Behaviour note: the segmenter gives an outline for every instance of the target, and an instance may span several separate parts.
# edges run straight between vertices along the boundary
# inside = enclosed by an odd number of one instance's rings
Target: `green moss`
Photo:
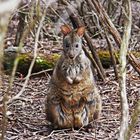
[[[109,51],[104,51],[100,50],[99,52],[98,50],[98,54],[102,64],[104,68],[110,68],[108,67],[112,66],[112,62]],[[132,51],[131,52],[136,58],[140,58],[140,52]],[[116,62],[117,60],[117,64],[118,64],[119,54],[119,52],[115,52],[115,58],[117,58]]]
[[[53,69],[55,64],[57,63],[55,62],[59,59],[60,55],[56,53],[54,54],[48,55],[46,56],[42,54],[39,54],[36,59],[32,72],[37,72],[43,70],[49,69]],[[18,57],[19,61],[18,68],[17,67],[17,72],[19,72],[25,75],[27,74],[29,67],[33,58],[32,54],[23,54]],[[102,64],[104,68],[109,68],[112,64],[112,62],[110,58],[110,54],[109,51],[104,51],[100,50],[99,52],[98,50],[98,54]],[[4,67],[6,71],[11,72],[11,70],[12,70],[15,57],[7,56],[5,56],[4,59]],[[140,57],[140,52],[136,52],[134,51],[132,52],[136,57]],[[120,54],[116,52],[116,57],[120,56],[118,55]]]
[[[98,54],[102,64],[104,68],[109,68],[111,66],[109,65],[113,65],[112,64],[109,51],[98,51]]]
[[[34,70],[40,71],[39,70],[49,69],[53,68],[56,63],[56,62],[60,56],[61,55],[55,54],[50,55],[46,56],[40,55],[36,58],[35,66],[34,64]]]
[[[61,55],[55,54],[53,54],[51,55],[43,56],[45,55],[38,55],[35,62],[34,66],[32,70],[32,72],[37,72],[43,70],[49,69],[53,69],[54,66],[56,62],[60,56]],[[21,73],[25,75],[26,75],[30,66],[31,62],[33,58],[34,57],[30,54],[20,54],[22,55],[18,56],[19,62],[17,69],[17,72]],[[11,57],[5,56],[5,60],[4,67],[5,69],[8,73],[12,71],[10,70],[12,70],[15,58],[15,57],[11,59]]]
[[[140,58],[140,52],[134,51],[130,52],[137,58]]]

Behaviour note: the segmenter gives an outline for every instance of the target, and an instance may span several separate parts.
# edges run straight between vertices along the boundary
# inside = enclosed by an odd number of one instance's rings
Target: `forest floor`
[[[105,70],[107,77],[105,84],[101,81],[96,81],[98,88],[102,98],[102,113],[101,117],[98,122],[92,122],[86,127],[81,128],[78,130],[71,129],[61,130],[54,130],[46,119],[45,108],[45,99],[47,91],[48,82],[50,75],[46,72],[44,72],[40,75],[36,74],[36,75],[30,77],[28,84],[19,99],[14,101],[8,105],[8,113],[7,111],[8,119],[8,123],[6,135],[6,140],[103,140],[117,140],[118,133],[120,128],[121,112],[119,85],[115,79],[114,72],[112,67]],[[134,71],[132,67],[128,64],[127,69],[127,94],[129,106],[130,116],[134,110],[137,101],[140,97],[140,79],[138,74]],[[62,38],[55,37],[56,41],[54,43],[54,39],[46,38],[39,43],[40,45],[39,51],[46,55],[51,52],[52,53],[58,53],[63,49],[59,46],[62,44]],[[15,34],[17,30],[17,19],[15,18],[10,22],[6,39],[6,47],[13,45],[15,40]],[[3,95],[6,91],[9,85],[9,75],[3,75],[3,85],[0,91],[0,129],[2,124],[2,99]],[[10,94],[13,98],[21,90],[24,83],[25,79],[19,75],[15,79]],[[134,23],[136,23],[140,30],[140,17],[139,19],[140,11],[140,4],[138,3],[132,5],[133,17]],[[132,135],[131,140],[140,140],[140,117],[133,131]],[[33,49],[34,43],[34,37],[29,36],[25,42],[24,47]],[[138,48],[139,50],[140,38],[138,28],[133,27],[133,34],[132,38],[136,39]],[[105,47],[104,41],[100,39],[94,39],[95,42],[99,44],[98,47],[102,46]],[[52,30],[50,23],[44,27],[46,33]],[[52,25],[54,30],[56,27]],[[129,122],[131,122],[131,118],[129,118]],[[58,40],[61,42],[57,42]]]
[[[67,139],[84,140],[113,140],[117,139],[117,136],[119,131],[120,123],[121,109],[120,104],[119,87],[118,83],[114,79],[114,75],[113,70],[109,69],[110,70],[106,70],[107,76],[108,74],[107,80],[105,83],[97,81],[97,83],[102,99],[102,114],[100,120],[97,122],[92,122],[89,126],[75,130],[68,129],[66,130],[53,130],[50,124],[46,121],[45,108],[44,103],[45,105],[45,100],[47,88],[48,81],[49,77],[47,73],[45,73],[41,76],[36,75],[36,76],[30,78],[29,82],[25,90],[19,100],[14,101],[9,105],[8,114],[8,123],[6,139],[9,140],[24,140],[22,139],[31,140],[39,140],[43,139],[48,140],[69,140]],[[130,116],[133,111],[136,104],[138,98],[140,98],[140,81],[138,76],[131,68],[127,74],[127,93],[129,106]],[[10,93],[13,96],[21,90],[24,80],[17,77],[14,82],[13,87]],[[139,120],[133,131],[132,135],[131,140],[140,140],[140,117]],[[9,77],[5,75],[3,79],[4,83],[2,91],[4,92],[8,86],[8,79]],[[3,115],[0,114],[0,121]],[[0,92],[0,97],[2,97],[2,92]]]

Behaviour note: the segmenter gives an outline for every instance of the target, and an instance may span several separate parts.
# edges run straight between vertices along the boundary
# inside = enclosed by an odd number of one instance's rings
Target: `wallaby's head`
[[[65,25],[61,26],[61,32],[62,32],[64,36],[63,41],[63,47],[64,55],[69,58],[72,59],[74,59],[81,53],[82,49],[82,37],[85,31],[85,27],[80,27],[76,29],[72,30],[68,25]]]

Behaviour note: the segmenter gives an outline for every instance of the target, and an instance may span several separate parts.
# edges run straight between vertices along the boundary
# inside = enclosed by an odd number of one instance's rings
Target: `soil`
[[[102,114],[100,119],[96,122],[91,122],[88,126],[81,128],[78,130],[71,129],[63,130],[53,130],[53,129],[49,122],[47,122],[45,112],[45,106],[44,108],[46,93],[49,76],[46,72],[41,76],[36,75],[36,76],[30,78],[29,82],[25,90],[18,100],[16,100],[9,104],[8,109],[8,123],[6,139],[9,140],[16,140],[20,139],[20,140],[24,139],[29,140],[39,140],[43,139],[48,140],[60,140],[64,139],[65,140],[69,139],[82,140],[92,140],[96,139],[98,140],[102,139],[107,140],[113,140],[117,139],[118,131],[119,133],[120,121],[121,111],[119,91],[119,84],[115,81],[114,76],[113,70],[111,68],[108,70],[106,70],[107,76],[108,74],[107,81],[104,83],[98,80],[97,85],[102,98]],[[137,102],[137,99],[140,98],[140,81],[138,75],[132,70],[134,69],[129,69],[127,75],[127,93],[129,106],[130,116]],[[14,81],[13,87],[10,93],[12,97],[18,93],[21,89],[24,82],[24,79],[18,76]],[[132,135],[131,140],[136,140],[140,139],[140,117]],[[0,97],[2,97],[2,93],[7,90],[9,76],[4,75],[4,80],[3,78],[4,83],[3,88],[0,93]],[[2,118],[2,114],[0,112],[0,119]],[[131,118],[130,121],[131,123]]]

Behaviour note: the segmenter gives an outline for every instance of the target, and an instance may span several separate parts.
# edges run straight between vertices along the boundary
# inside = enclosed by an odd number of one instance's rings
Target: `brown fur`
[[[79,128],[86,125],[90,122],[94,120],[99,118],[101,110],[101,98],[96,87],[92,73],[89,59],[86,56],[84,52],[81,47],[80,53],[73,59],[68,58],[68,57],[65,53],[67,52],[65,51],[64,51],[61,57],[58,61],[56,65],[51,79],[49,85],[46,101],[46,109],[47,119],[52,123],[55,128],[69,128],[74,127]],[[72,36],[78,32],[78,29],[70,32],[65,29],[65,33],[64,35],[69,38],[72,34]],[[80,30],[78,34],[82,35],[83,29],[80,29]]]

